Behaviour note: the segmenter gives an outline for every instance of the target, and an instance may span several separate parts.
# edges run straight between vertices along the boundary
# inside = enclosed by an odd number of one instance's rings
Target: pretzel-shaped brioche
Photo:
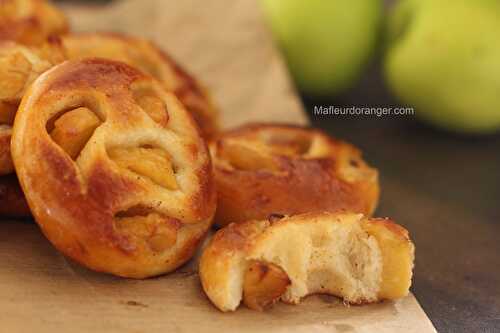
[[[2,0],[0,3],[0,40],[9,40],[18,42],[28,45],[38,45],[44,43],[49,36],[58,35],[68,32],[68,22],[65,16],[62,12],[45,0]]]
[[[174,93],[192,115],[206,138],[212,137],[218,130],[217,112],[207,92],[194,78],[178,65],[172,58],[151,42],[144,39],[113,33],[82,33],[78,34],[68,34],[62,38],[70,59],[81,59],[91,57],[101,57],[124,62],[141,70],[159,80],[167,90]]]
[[[55,38],[52,38],[45,43],[36,47],[27,47],[14,42],[0,42],[0,176],[14,172],[10,151],[10,147],[11,129],[18,106],[23,95],[29,85],[42,73],[50,68],[54,65],[64,60],[64,52],[59,40]]]
[[[215,221],[218,225],[224,226],[231,222],[239,222],[255,219],[265,219],[271,214],[293,214],[317,211],[329,211],[346,210],[371,215],[376,207],[379,195],[378,173],[362,160],[360,151],[351,145],[331,138],[319,130],[287,125],[259,124],[249,124],[222,134],[209,145],[214,166],[218,195],[218,203]]]
[[[407,230],[388,219],[363,218],[362,214],[321,212],[304,214],[288,217],[274,216],[267,220],[234,223],[218,231],[203,252],[200,263],[199,272],[204,290],[214,305],[222,311],[234,311],[242,301],[251,309],[262,310],[280,300],[293,304],[299,303],[302,298],[312,294],[328,294],[340,297],[346,302],[357,304],[376,302],[380,300],[401,298],[407,295],[411,284],[414,255],[414,246],[409,238]]]
[[[126,277],[143,278],[172,271],[190,258],[211,225],[216,203],[209,152],[193,120],[175,96],[165,91],[159,82],[126,64],[102,59],[89,59],[62,63],[43,74],[32,84],[21,103],[13,130],[12,154],[18,176],[35,219],[49,240],[64,254],[92,269]]]

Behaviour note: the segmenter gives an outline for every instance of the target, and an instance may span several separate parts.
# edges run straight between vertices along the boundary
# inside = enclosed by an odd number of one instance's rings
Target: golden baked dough
[[[31,216],[31,214],[23,193],[20,187],[17,179],[15,175],[11,174],[6,176],[0,176],[0,217],[27,217]]]
[[[0,42],[0,176],[14,172],[10,152],[10,143],[11,129],[18,106],[24,93],[29,85],[42,73],[50,68],[54,65],[61,62],[65,59],[64,52],[58,38],[52,38],[46,42],[36,47],[27,47],[14,42]]]
[[[0,41],[5,40],[9,40],[28,45],[38,45],[44,43],[48,37],[65,33],[68,31],[68,22],[64,14],[47,1],[43,0],[2,0],[0,3]]]
[[[208,150],[193,120],[175,96],[165,91],[155,79],[123,63],[102,59],[87,59],[79,61],[67,61],[42,74],[28,89],[19,108],[12,134],[12,155],[18,176],[34,217],[49,240],[63,253],[91,269],[126,277],[143,278],[166,273],[173,270],[190,258],[211,225],[216,202],[212,171]]]
[[[386,299],[397,299],[407,295],[411,284],[414,256],[414,246],[404,228],[387,219],[365,218],[360,214],[348,213],[324,213],[309,213],[288,217],[274,216],[267,220],[233,223],[218,231],[202,254],[199,268],[199,272],[203,288],[214,305],[222,311],[234,311],[242,301],[252,309],[261,310],[279,300],[293,304],[299,303],[302,298],[312,294],[328,294],[340,297],[346,302],[357,304],[375,302]]]
[[[239,222],[255,219],[265,219],[271,214],[293,214],[317,211],[329,211],[344,210],[371,215],[376,207],[379,195],[378,173],[364,162],[358,149],[347,143],[331,138],[319,130],[287,125],[261,124],[250,124],[222,134],[209,145],[214,166],[218,195],[218,202],[215,223],[222,226],[232,222]]]
[[[82,33],[80,34],[69,34],[63,37],[63,43],[70,59],[79,59],[91,57],[101,57],[124,62],[141,70],[151,75],[163,83],[166,89],[173,92],[192,114],[205,137],[210,138],[217,132],[218,128],[217,112],[206,90],[168,55],[151,42],[144,39],[113,33]]]

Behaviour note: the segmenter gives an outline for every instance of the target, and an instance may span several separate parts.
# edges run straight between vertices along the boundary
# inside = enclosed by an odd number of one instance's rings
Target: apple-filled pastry
[[[46,72],[33,83],[24,96],[15,121],[12,138],[12,154],[17,173],[33,215],[48,239],[64,254],[92,269],[126,277],[143,278],[170,272],[191,258],[199,243],[211,226],[216,204],[211,165],[208,150],[192,118],[177,98],[151,77],[123,63],[100,59],[88,59],[79,61],[67,61]]]

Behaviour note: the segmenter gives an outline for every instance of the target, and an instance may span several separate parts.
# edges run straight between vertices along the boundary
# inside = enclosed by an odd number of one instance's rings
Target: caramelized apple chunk
[[[0,99],[4,100],[8,98],[19,97],[18,95],[23,91],[32,71],[32,63],[20,52],[14,52],[8,49],[9,53],[4,50],[0,50]]]
[[[162,149],[154,148],[135,147],[131,148],[115,148],[109,151],[110,158],[116,162],[121,167],[148,178],[155,183],[171,190],[176,190],[179,188],[177,182],[174,169],[169,154]]]
[[[377,296],[382,299],[395,299],[407,296],[411,281],[414,257],[414,245],[409,239],[407,230],[396,224],[387,221],[383,219],[374,219],[366,221],[363,225],[363,229],[377,240],[380,247],[383,258],[382,281],[380,289]]]
[[[299,138],[291,138],[284,135],[281,137],[277,136],[268,138],[264,141],[270,150],[275,154],[289,156],[294,157],[292,156],[298,157],[307,154],[310,148],[311,144],[310,140],[298,137]]]
[[[170,221],[163,216],[157,213],[151,213],[143,216],[137,215],[138,216],[117,217],[118,221],[117,226],[119,230],[131,237],[145,241],[148,247],[153,251],[158,253],[166,250],[176,244],[178,225]]]
[[[251,261],[244,277],[243,290],[243,301],[246,306],[252,309],[261,311],[278,301],[280,297],[284,293],[291,282],[287,274],[279,267],[273,264],[256,261]]]
[[[278,167],[270,155],[265,153],[265,149],[260,149],[259,143],[257,142],[253,145],[246,144],[235,141],[227,141],[220,147],[219,152],[220,156],[230,163],[234,168],[247,171],[260,170],[266,170],[277,171]]]
[[[65,113],[54,122],[54,129],[49,133],[52,138],[71,158],[75,159],[79,154],[92,135],[95,130],[101,123],[100,119],[89,109],[84,107],[81,107]]]
[[[159,98],[150,93],[140,92],[142,93],[135,93],[135,99],[137,103],[154,121],[163,126],[166,126],[168,119],[168,113],[164,102]]]

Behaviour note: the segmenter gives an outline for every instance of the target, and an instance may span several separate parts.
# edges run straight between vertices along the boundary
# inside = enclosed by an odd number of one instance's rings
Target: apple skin
[[[261,0],[262,6],[274,35],[281,48],[289,66],[290,71],[299,89],[308,96],[328,98],[336,95],[351,87],[359,78],[374,52],[381,33],[383,6],[380,0]]]
[[[401,101],[415,108],[415,115],[433,125],[453,132],[473,134],[492,133],[500,128],[500,0],[402,0],[393,9],[387,22],[387,33],[388,41],[384,63],[384,70],[387,84]]]

